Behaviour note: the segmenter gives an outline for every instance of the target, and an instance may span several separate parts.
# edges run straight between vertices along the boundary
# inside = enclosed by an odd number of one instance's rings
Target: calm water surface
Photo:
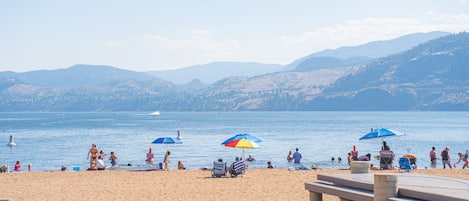
[[[118,112],[106,113],[99,113],[0,113],[0,163],[12,165],[19,159],[22,163],[22,170],[26,171],[27,164],[31,162],[34,171],[57,170],[63,165],[70,168],[77,166],[84,170],[88,167],[87,152],[93,142],[101,149],[107,153],[114,151],[120,159],[119,165],[130,163],[140,168],[148,168],[144,161],[148,148],[152,147],[157,161],[161,161],[165,150],[169,148],[172,154],[170,168],[175,170],[178,160],[182,160],[188,169],[195,169],[211,165],[213,160],[220,157],[232,162],[234,157],[243,155],[241,149],[229,148],[219,145],[222,141],[238,133],[249,133],[263,139],[259,149],[245,149],[245,155],[252,154],[258,159],[248,165],[252,168],[265,168],[267,161],[272,161],[274,167],[285,168],[294,166],[286,161],[287,152],[298,147],[303,155],[302,163],[308,167],[316,163],[322,168],[347,168],[346,159],[347,154],[355,144],[360,155],[368,153],[377,155],[381,143],[381,139],[360,141],[358,139],[372,128],[385,127],[405,133],[404,137],[391,137],[385,139],[398,157],[409,152],[416,154],[418,167],[426,167],[429,163],[428,154],[432,146],[437,147],[438,154],[445,146],[451,147],[452,162],[456,161],[457,153],[469,149],[469,112],[162,112],[158,117],[140,112]],[[183,136],[183,145],[159,145],[150,143],[157,137],[166,136],[176,137],[178,128]],[[7,145],[10,134],[14,135],[17,146],[12,148]],[[344,160],[342,164],[331,163],[330,159],[340,157]],[[379,165],[379,161],[373,161],[374,165]]]

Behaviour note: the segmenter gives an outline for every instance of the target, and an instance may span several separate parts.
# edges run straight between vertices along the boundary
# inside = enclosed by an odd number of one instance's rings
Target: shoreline
[[[87,199],[98,200],[223,200],[227,201],[242,200],[309,200],[309,193],[304,188],[304,183],[316,181],[316,174],[321,173],[350,173],[350,170],[340,169],[296,170],[290,170],[281,168],[275,169],[248,169],[245,176],[233,178],[229,177],[219,178],[211,178],[211,171],[195,170],[145,171],[114,170],[110,171],[69,171],[31,172],[0,173],[0,198],[11,198],[16,201],[21,200],[83,200]],[[405,174],[425,174],[469,180],[468,170],[458,169],[417,169]],[[372,170],[371,173],[400,172],[397,170]],[[338,198],[328,195],[324,200],[338,200]]]

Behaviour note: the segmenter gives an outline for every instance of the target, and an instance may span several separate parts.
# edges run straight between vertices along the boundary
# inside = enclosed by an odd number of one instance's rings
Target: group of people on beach
[[[450,155],[450,149],[449,147],[445,147],[441,152],[440,154],[442,162],[442,166],[445,170],[447,165],[450,169],[455,168],[459,163],[463,162],[462,169],[469,168],[469,150],[466,150],[464,154],[461,152],[458,153],[458,160],[453,165],[451,164]],[[436,148],[434,147],[433,146],[429,154],[431,162],[431,167],[435,169],[437,165],[437,161]]]
[[[90,165],[88,169],[86,170],[105,170],[106,167],[104,163],[105,157],[107,155],[103,150],[99,151],[96,145],[97,144],[92,144],[92,146],[89,150],[86,158],[90,160]],[[115,154],[112,150],[109,158],[111,165],[110,167],[115,167],[119,166],[117,164],[118,158],[116,154]]]

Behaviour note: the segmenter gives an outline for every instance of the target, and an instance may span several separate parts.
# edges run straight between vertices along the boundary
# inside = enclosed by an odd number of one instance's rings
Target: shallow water
[[[432,146],[436,146],[438,154],[446,145],[451,148],[452,161],[456,162],[457,152],[463,152],[468,148],[469,112],[162,112],[157,116],[139,112],[59,113],[33,113],[0,113],[0,145],[0,163],[12,165],[19,159],[22,163],[22,170],[25,171],[28,163],[32,163],[34,171],[57,170],[62,166],[88,168],[87,152],[93,142],[101,149],[108,153],[113,151],[118,155],[120,165],[131,163],[134,167],[145,169],[150,167],[144,161],[149,147],[152,147],[157,162],[161,161],[167,147],[171,152],[171,169],[176,169],[178,159],[182,161],[189,170],[211,165],[213,160],[221,157],[230,162],[237,156],[242,156],[243,149],[228,148],[220,145],[222,141],[238,133],[249,133],[263,139],[259,149],[245,149],[245,157],[252,153],[257,160],[248,164],[252,168],[264,168],[269,160],[276,167],[286,168],[294,166],[286,161],[287,152],[298,147],[303,155],[302,165],[309,167],[314,163],[321,167],[347,168],[347,154],[355,144],[360,155],[368,153],[377,155],[381,145],[381,139],[359,141],[358,139],[372,128],[385,127],[405,133],[403,137],[390,137],[385,139],[397,157],[409,152],[417,155],[417,163],[420,168],[429,165],[428,154]],[[155,138],[163,136],[176,137],[178,128],[183,136],[183,145],[170,145],[150,144]],[[7,146],[11,134],[15,136],[16,148]],[[342,163],[331,162],[331,157],[344,159]],[[372,161],[375,165],[379,165],[379,161]]]

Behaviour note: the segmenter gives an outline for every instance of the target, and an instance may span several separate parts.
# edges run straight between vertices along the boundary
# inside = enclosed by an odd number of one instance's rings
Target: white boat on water
[[[150,113],[150,115],[156,116],[160,115],[160,112],[159,111],[155,111],[155,112]]]

